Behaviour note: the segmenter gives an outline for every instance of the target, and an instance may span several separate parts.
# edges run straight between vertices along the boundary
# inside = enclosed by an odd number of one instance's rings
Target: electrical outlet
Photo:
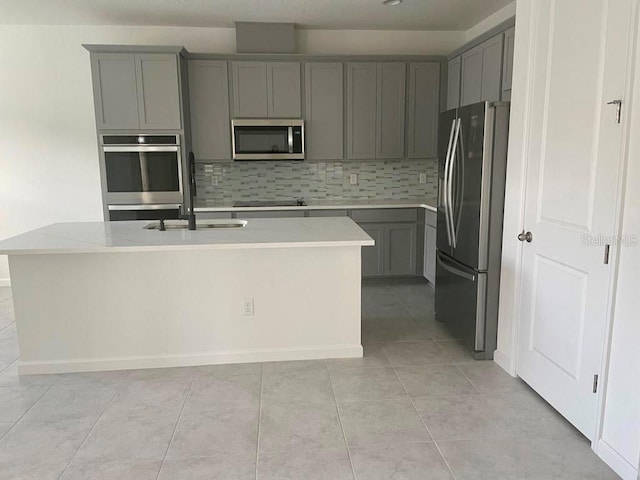
[[[419,176],[419,183],[421,184],[425,184],[427,180],[427,176],[426,173],[420,173]]]
[[[350,174],[350,185],[357,185],[358,183],[358,174],[356,173],[352,173],[354,174]]]
[[[211,178],[211,185],[214,186],[218,186],[219,182],[219,177],[217,175],[213,175]]]
[[[254,314],[254,302],[253,298],[245,298],[243,301],[242,307],[242,311],[244,316],[253,316]]]

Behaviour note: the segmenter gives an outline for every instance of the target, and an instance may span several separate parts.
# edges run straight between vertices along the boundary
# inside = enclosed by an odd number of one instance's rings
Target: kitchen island
[[[193,231],[169,228],[165,231],[147,229],[152,222],[107,222],[55,224],[0,242],[0,254],[8,254],[20,353],[19,372],[27,374],[121,369],[362,356],[360,318],[361,247],[375,244],[350,218],[283,218],[279,219],[250,219],[243,227],[226,225]]]

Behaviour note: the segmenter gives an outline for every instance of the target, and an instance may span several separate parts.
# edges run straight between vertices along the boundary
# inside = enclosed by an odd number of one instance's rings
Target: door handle
[[[615,105],[616,107],[616,123],[620,124],[621,120],[621,116],[622,100],[618,99],[607,102],[608,105]]]
[[[527,242],[529,243],[532,242],[533,237],[531,232],[527,231],[526,233],[524,230],[522,232],[518,234],[517,239],[522,242],[526,241]]]

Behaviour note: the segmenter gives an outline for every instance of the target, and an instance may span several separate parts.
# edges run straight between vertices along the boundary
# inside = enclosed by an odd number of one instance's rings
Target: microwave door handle
[[[288,151],[291,155],[293,152],[293,128],[294,127],[290,126],[288,128]]]
[[[139,152],[139,159],[141,179],[142,189],[143,192],[149,192],[149,175],[147,157],[145,152]]]
[[[444,191],[442,196],[445,210],[445,216],[447,232],[448,243],[451,247],[452,244],[452,238],[450,217],[449,213],[450,207],[447,194],[451,154],[451,149],[453,142],[453,138],[455,130],[456,119],[453,119],[451,127],[450,134],[446,156],[445,161],[445,166],[443,188]]]

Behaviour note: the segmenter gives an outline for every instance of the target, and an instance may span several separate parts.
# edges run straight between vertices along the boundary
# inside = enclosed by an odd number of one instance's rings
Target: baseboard
[[[620,476],[624,480],[638,480],[638,470],[621,456],[618,452],[602,439],[600,439],[597,446],[597,454],[607,465],[613,469],[616,474]]]
[[[11,287],[11,283],[10,278],[0,278],[0,287]]]
[[[140,357],[90,359],[55,361],[18,361],[18,372],[22,375],[101,371],[173,367],[182,367],[219,364],[264,362],[275,361],[308,360],[334,358],[361,358],[363,354],[362,345],[340,345],[338,346],[322,346],[310,348],[276,349],[234,351],[226,352],[212,352],[190,355],[171,355]]]
[[[511,359],[504,354],[500,350],[495,350],[493,359],[495,363],[512,376],[516,376],[512,372],[512,364]]]

